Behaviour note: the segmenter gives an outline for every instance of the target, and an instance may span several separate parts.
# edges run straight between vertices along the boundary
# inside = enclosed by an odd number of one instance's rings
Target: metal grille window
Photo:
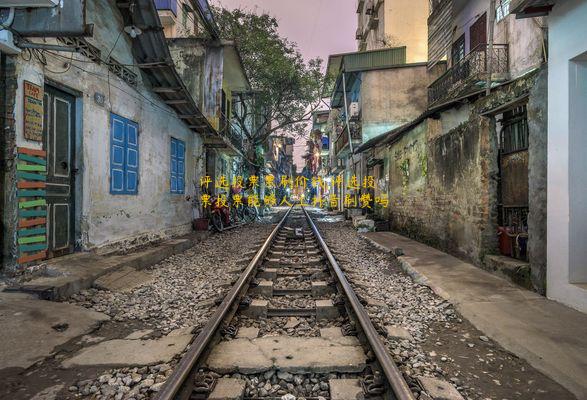
[[[527,149],[529,144],[529,137],[526,106],[524,105],[505,112],[501,121],[502,126],[500,134],[500,147],[502,154],[506,154]]]
[[[496,5],[496,22],[498,22],[505,18],[509,13],[510,4],[510,0],[497,0]]]

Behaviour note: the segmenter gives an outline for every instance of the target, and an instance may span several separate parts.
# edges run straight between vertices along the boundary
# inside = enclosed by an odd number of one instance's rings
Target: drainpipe
[[[351,153],[351,157],[354,158],[354,152],[351,133],[350,130],[349,117],[349,113],[347,97],[346,92],[346,76],[344,72],[343,73],[342,77],[343,81],[343,94],[344,98],[345,114],[346,123],[349,140],[350,151]]]
[[[490,0],[489,19],[489,34],[487,52],[487,75],[488,73],[486,88],[486,95],[488,96],[491,91],[492,76],[493,58],[494,33],[495,17],[495,0]]]

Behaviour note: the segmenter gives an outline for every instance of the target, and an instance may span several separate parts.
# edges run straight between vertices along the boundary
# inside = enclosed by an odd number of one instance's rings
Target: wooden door
[[[75,225],[74,220],[75,211],[74,197],[75,159],[74,145],[75,141],[75,97],[50,86],[46,86],[44,98],[45,117],[44,130],[44,146],[47,153],[47,221],[48,257],[53,257],[69,253],[74,250]]]
[[[481,17],[479,17],[475,23],[471,26],[469,31],[470,37],[470,45],[469,52],[474,51],[478,47],[487,44],[487,18],[485,12]]]

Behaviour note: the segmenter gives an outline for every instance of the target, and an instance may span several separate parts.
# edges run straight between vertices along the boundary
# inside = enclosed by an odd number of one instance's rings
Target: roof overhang
[[[138,66],[148,79],[153,91],[159,95],[163,101],[176,112],[179,118],[183,120],[192,130],[203,135],[218,134],[198,107],[176,69],[171,56],[155,4],[152,0],[136,0],[133,8],[129,7],[130,2],[116,1],[123,17],[125,25],[134,25],[143,32],[132,41],[132,51]]]
[[[245,71],[241,55],[234,41],[222,41],[222,45],[224,50],[224,82],[231,91],[240,92],[247,92],[251,90],[251,86]]]
[[[548,15],[554,6],[557,1],[551,0],[512,0],[510,4],[510,12],[516,15],[516,19],[530,18],[535,17]]]

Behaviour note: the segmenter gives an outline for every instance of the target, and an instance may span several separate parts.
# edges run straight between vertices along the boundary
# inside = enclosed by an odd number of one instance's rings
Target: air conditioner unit
[[[57,6],[60,2],[60,0],[0,0],[0,7],[3,8],[15,7],[16,8],[23,8],[44,7],[52,7]]]
[[[360,107],[358,102],[351,102],[349,106],[349,117],[352,118],[358,118],[360,113]]]
[[[22,51],[14,44],[12,32],[8,29],[5,28],[9,27],[12,23],[14,18],[14,8],[6,9],[0,9],[0,51],[7,54],[14,55],[18,54]]]

